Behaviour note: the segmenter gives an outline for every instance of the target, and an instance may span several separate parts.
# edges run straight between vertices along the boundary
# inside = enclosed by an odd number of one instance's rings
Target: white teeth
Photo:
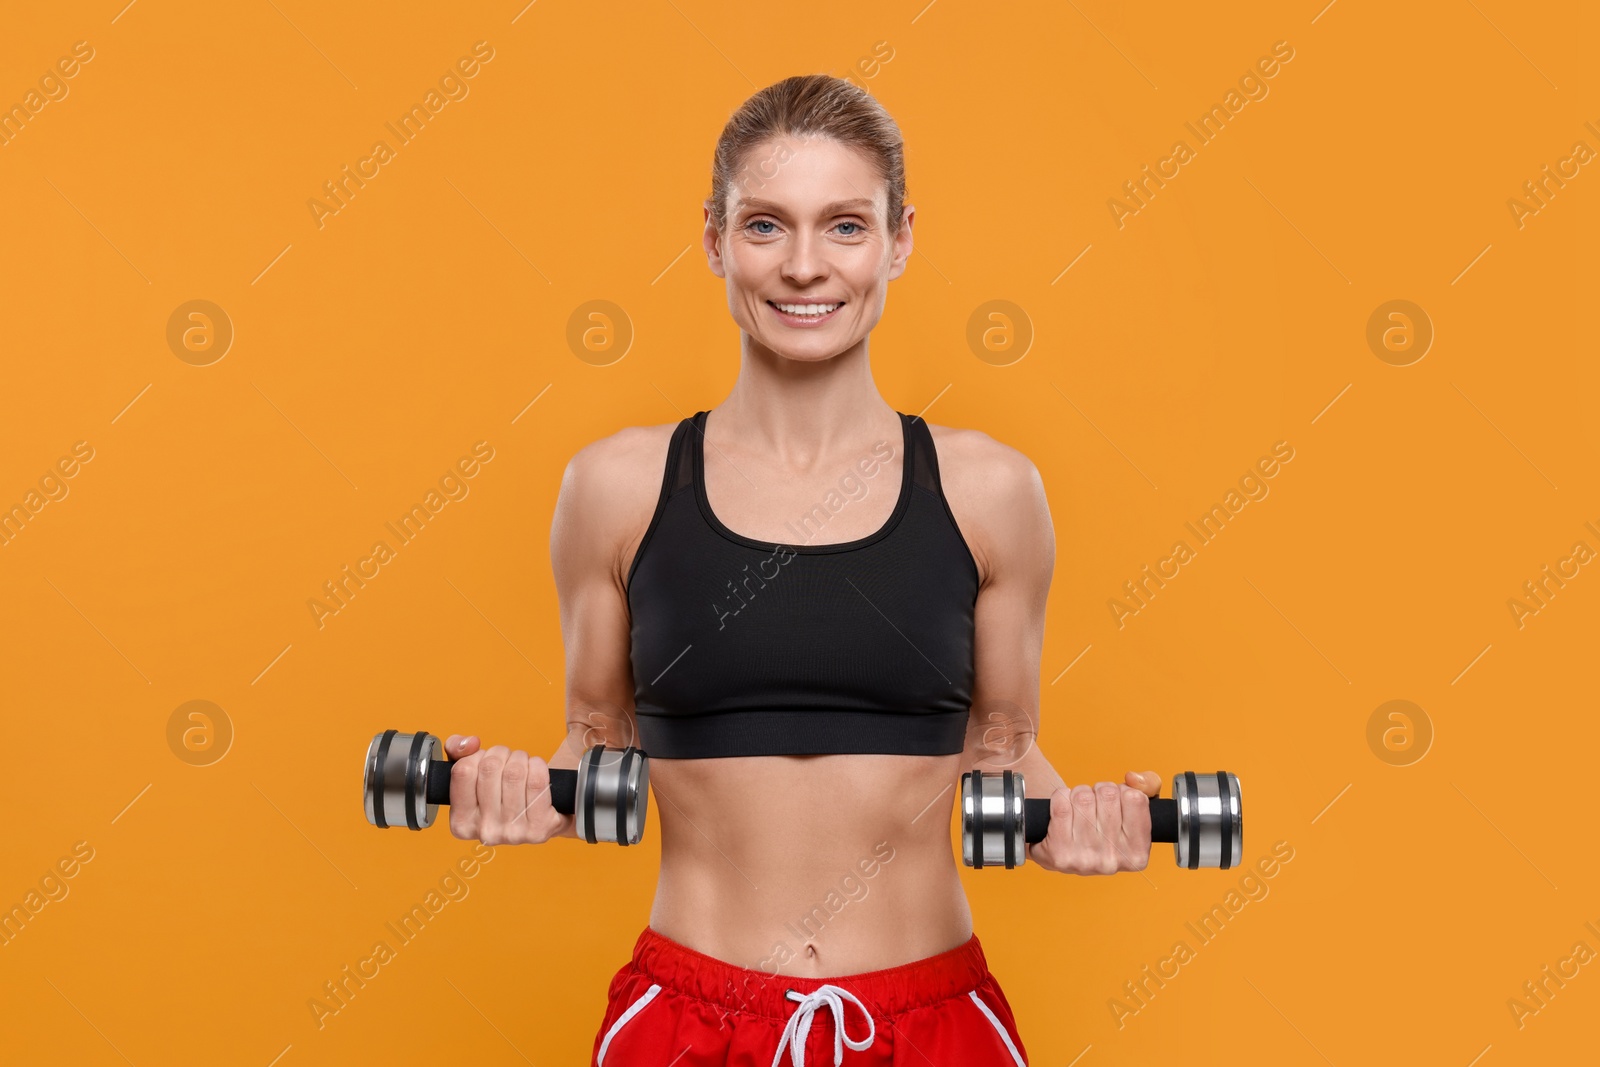
[[[774,306],[787,313],[799,315],[819,315],[829,313],[841,305],[837,303],[831,304],[775,304]]]

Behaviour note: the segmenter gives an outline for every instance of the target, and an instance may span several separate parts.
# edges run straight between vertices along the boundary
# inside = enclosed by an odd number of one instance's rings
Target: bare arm
[[[1046,604],[1055,560],[1054,532],[1042,479],[1034,466],[1023,454],[980,435],[968,440],[956,489],[967,503],[965,529],[982,578],[975,611],[975,678],[972,715],[961,770],[1021,771],[1028,796],[1050,798],[1052,815],[1048,839],[1029,846],[1029,856],[1048,870],[1085,874],[1142,869],[1148,861],[1150,823],[1147,796],[1159,788],[1159,775],[1129,771],[1126,787],[1107,782],[1068,788],[1038,745],[1040,721],[1040,673]]]
[[[552,523],[551,552],[566,663],[566,719],[568,733],[556,757],[560,766],[575,766],[582,752],[596,744],[618,747],[637,744],[629,611],[624,584],[624,549],[631,549],[641,538],[659,487],[660,464],[651,465],[653,439],[648,428],[628,429],[585,447],[568,462]]]
[[[1007,768],[1023,771],[1031,794],[1045,797],[1063,782],[1036,748],[1040,713],[1040,671],[1046,604],[1054,567],[1054,533],[1042,480],[1033,464],[1020,452],[983,437],[964,452],[958,491],[966,503],[964,528],[982,578],[975,608],[975,677],[971,721],[961,770],[999,771]]]

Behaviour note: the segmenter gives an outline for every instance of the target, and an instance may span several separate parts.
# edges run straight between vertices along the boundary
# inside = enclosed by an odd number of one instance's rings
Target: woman
[[[740,376],[723,404],[678,423],[626,429],[581,449],[566,468],[550,541],[567,659],[569,736],[550,761],[453,735],[450,823],[454,835],[500,845],[574,836],[573,818],[552,810],[548,767],[574,768],[585,747],[637,743],[650,757],[662,862],[651,919],[613,983],[591,1063],[685,1067],[845,1061],[854,1064],[1027,1063],[1006,997],[985,964],[953,858],[949,816],[963,770],[1008,767],[1024,772],[1030,795],[1051,797],[1050,833],[1027,856],[1045,870],[1092,875],[1146,867],[1155,773],[1068,789],[1035,745],[1044,614],[1055,546],[1040,475],[1023,455],[977,431],[931,426],[886,404],[872,382],[867,339],[913,249],[900,131],[872,96],[835,77],[790,77],[756,94],[733,115],[717,144],[703,245],[742,333]]]

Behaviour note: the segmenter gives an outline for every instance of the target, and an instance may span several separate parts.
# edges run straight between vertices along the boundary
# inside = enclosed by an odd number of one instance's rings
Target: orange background
[[[737,373],[737,334],[698,245],[712,146],[724,120],[752,91],[795,72],[855,73],[904,128],[918,251],[872,340],[878,387],[896,409],[987,432],[1032,457],[1050,494],[1059,550],[1045,644],[1043,749],[1070,784],[1143,768],[1235,771],[1248,801],[1247,861],[1287,841],[1293,859],[1121,1029],[1107,1004],[1240,882],[1243,871],[1177,872],[1161,845],[1143,878],[963,871],[979,932],[1035,1064],[1417,1062],[1510,1064],[1592,1055],[1600,966],[1590,962],[1520,1028],[1506,1002],[1582,942],[1600,951],[1600,866],[1589,843],[1598,577],[1588,565],[1520,629],[1506,602],[1581,541],[1599,549],[1593,305],[1600,178],[1592,162],[1520,228],[1506,203],[1600,124],[1593,10],[1506,3],[1156,5],[903,3],[802,8],[702,3],[436,5],[111,3],[9,10],[0,44],[0,103],[18,101],[81,39],[95,54],[0,153],[5,229],[0,503],[17,503],[81,440],[94,456],[0,553],[10,804],[0,903],[18,903],[81,840],[94,854],[0,954],[6,1062],[271,1064],[586,1062],[612,976],[648,918],[657,848],[502,848],[431,925],[319,1031],[307,1004],[471,849],[445,831],[376,833],[357,808],[357,764],[376,730],[471,731],[548,755],[561,738],[562,651],[546,541],[559,478],[579,446],[627,425],[667,422],[720,402]],[[320,630],[305,605],[481,439],[495,455],[435,523]],[[1120,630],[1106,605],[1280,439],[1296,452],[1255,501]],[[495,52],[454,101],[320,229],[306,205],[479,40]],[[1295,50],[1256,99],[1119,230],[1107,205],[1280,40]],[[1424,359],[1395,367],[1367,346],[1367,319],[1392,298],[1420,305],[1437,333]],[[195,367],[167,346],[168,318],[194,298],[223,308],[236,334],[223,359]],[[625,357],[600,367],[568,346],[568,317],[595,298],[616,303],[634,332]],[[194,699],[219,705],[235,735],[220,762],[192,766],[167,739],[174,710]],[[1024,358],[998,367],[968,346],[969,317],[989,299],[1015,303],[1034,338]],[[1368,744],[1368,720],[1390,699],[1419,705],[1435,736],[1420,762]]]

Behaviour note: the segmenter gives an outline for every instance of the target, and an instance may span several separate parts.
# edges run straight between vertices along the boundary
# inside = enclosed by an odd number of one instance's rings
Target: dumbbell
[[[648,795],[648,756],[637,748],[609,748],[598,744],[584,752],[577,770],[550,768],[550,796],[555,811],[576,816],[576,836],[590,843],[614,842],[624,846],[639,843],[646,823]],[[372,738],[364,765],[363,788],[366,819],[376,827],[405,826],[415,831],[432,825],[439,805],[449,804],[451,761],[436,759],[444,744],[436,735],[385,730]]]
[[[1173,775],[1171,798],[1149,797],[1153,842],[1173,842],[1177,865],[1190,869],[1205,867],[1230,868],[1240,863],[1242,850],[1242,802],[1238,778],[1230,772],[1198,775],[1191,771]],[[1045,839],[1050,818],[1049,798],[1026,798],[1022,773],[1006,770],[999,773],[967,772],[962,775],[961,802],[964,865],[975,868],[1002,865],[1007,868],[1022,866],[1026,858],[1026,845]]]

